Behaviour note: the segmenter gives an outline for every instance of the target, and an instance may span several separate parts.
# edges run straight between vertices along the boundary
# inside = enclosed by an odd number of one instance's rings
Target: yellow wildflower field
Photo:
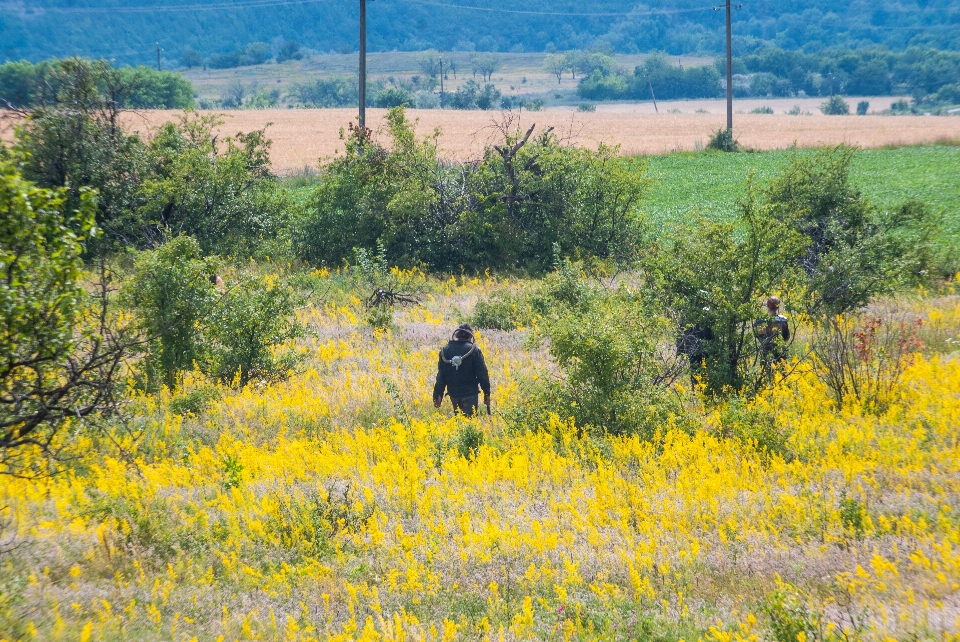
[[[735,411],[707,406],[683,388],[677,390],[701,426],[693,435],[664,424],[655,442],[580,434],[561,414],[539,429],[512,428],[502,412],[469,420],[432,407],[430,396],[437,352],[462,314],[499,283],[491,278],[454,278],[436,285],[420,306],[396,310],[394,329],[377,333],[364,325],[361,302],[313,304],[300,312],[313,334],[297,341],[305,357],[303,368],[284,382],[214,390],[209,407],[185,412],[183,398],[212,386],[190,377],[178,393],[135,400],[130,409],[137,442],[83,441],[57,475],[33,479],[1,478],[0,638],[34,640],[633,640],[960,639],[960,358],[950,352],[915,356],[881,415],[866,413],[852,404],[836,408],[823,384],[805,368]],[[494,409],[516,402],[522,377],[555,376],[543,353],[524,341],[529,332],[479,332],[494,385]],[[900,305],[923,319],[949,346],[960,329],[960,296],[923,295]],[[769,417],[788,448],[771,454],[730,422]]]

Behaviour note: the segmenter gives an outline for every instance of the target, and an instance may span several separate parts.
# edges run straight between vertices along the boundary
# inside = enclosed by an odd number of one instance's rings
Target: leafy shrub
[[[391,144],[376,142],[370,130],[351,128],[345,136],[347,153],[330,163],[307,209],[293,227],[294,249],[300,258],[315,263],[336,264],[351,258],[355,247],[375,250],[379,241],[396,264],[404,268],[422,264],[436,270],[518,267],[544,271],[552,264],[555,243],[563,255],[578,254],[627,262],[641,246],[645,227],[638,206],[650,183],[645,176],[645,164],[618,156],[616,149],[602,146],[596,151],[564,146],[549,129],[534,137],[532,128],[525,132],[505,130],[504,144],[488,148],[479,162],[459,164],[439,161],[436,134],[419,140],[401,108],[390,111],[386,122]]]
[[[123,366],[129,351],[124,329],[116,326],[107,306],[108,281],[101,277],[99,294],[89,293],[83,288],[83,244],[96,237],[92,192],[81,191],[77,209],[66,209],[66,190],[42,189],[22,179],[14,164],[0,159],[0,264],[4,273],[0,284],[0,409],[0,473],[29,474],[20,464],[41,463],[60,447],[57,442],[60,431],[72,422],[76,431],[88,431],[96,419],[116,411],[115,388],[122,387]],[[18,453],[33,451],[22,463]]]
[[[899,286],[923,282],[934,269],[935,254],[934,245],[941,219],[921,203],[909,202],[894,210],[878,210],[849,180],[849,169],[856,151],[843,145],[809,154],[794,152],[778,174],[762,189],[759,197],[774,218],[784,221],[805,239],[805,248],[789,261],[804,273],[811,296],[807,308],[809,313],[835,315],[858,308],[875,296],[892,291]]]
[[[171,411],[177,414],[184,415],[189,414],[198,415],[206,409],[213,402],[220,398],[220,390],[214,386],[202,386],[197,389],[182,393],[172,398],[169,405]]]
[[[355,80],[345,77],[334,77],[327,79],[319,79],[309,83],[294,83],[289,92],[289,98],[301,106],[321,108],[354,106],[358,104],[359,98],[358,86]]]
[[[837,315],[817,329],[814,342],[814,366],[819,378],[828,386],[838,406],[854,400],[864,410],[881,412],[895,400],[891,396],[898,387],[903,373],[924,345],[918,333],[923,322],[919,319],[912,319],[866,315],[848,316]]]
[[[813,608],[796,587],[788,583],[782,581],[777,577],[777,588],[765,597],[763,610],[770,619],[773,638],[777,642],[797,642],[801,636],[811,642],[822,639],[821,630],[822,614]]]
[[[184,236],[173,239],[156,250],[145,252],[137,257],[132,277],[124,285],[123,294],[126,302],[136,313],[140,326],[151,340],[146,347],[146,356],[143,365],[146,389],[153,391],[164,385],[171,389],[175,387],[182,373],[192,369],[194,364],[204,360],[202,328],[218,298],[218,293],[211,279],[220,271],[216,259],[203,257],[196,239]]]
[[[591,103],[580,103],[577,108],[577,112],[596,112],[596,105]]]
[[[528,327],[536,317],[528,297],[523,293],[515,293],[508,290],[500,290],[493,293],[489,298],[478,300],[470,317],[470,323],[475,327],[484,329],[513,330]]]
[[[839,515],[841,523],[846,530],[850,534],[856,539],[862,539],[865,525],[864,520],[866,513],[865,506],[858,498],[847,495],[846,491],[842,491],[839,503]]]
[[[374,106],[381,108],[391,108],[404,105],[409,106],[417,106],[414,96],[408,91],[399,87],[394,87],[381,90],[374,99]]]
[[[737,397],[732,397],[721,413],[722,433],[746,443],[754,443],[759,451],[779,456],[788,461],[794,457],[788,443],[789,433],[785,427],[779,424],[774,413],[766,409],[757,407]]]
[[[550,273],[534,287],[519,292],[507,289],[496,290],[489,298],[478,301],[470,321],[475,327],[511,330],[529,327],[539,320],[565,313],[584,310],[594,298],[601,296],[598,288],[587,282],[581,265],[555,255],[554,271]]]
[[[849,105],[840,95],[834,95],[827,101],[821,104],[820,109],[823,114],[828,115],[846,115],[850,113]]]
[[[658,294],[674,311],[678,328],[695,326],[713,331],[714,339],[704,342],[706,365],[703,382],[711,395],[740,391],[761,384],[756,367],[760,351],[751,331],[752,322],[760,315],[759,302],[772,293],[790,291],[802,279],[791,264],[804,247],[803,238],[781,219],[770,214],[770,206],[760,201],[758,186],[748,183],[747,192],[738,205],[740,214],[736,222],[719,223],[702,219],[681,227],[671,233],[669,247],[647,260],[647,271]]]
[[[869,109],[869,101],[858,101],[856,109],[856,115],[866,115]]]
[[[484,441],[484,435],[474,421],[469,421],[458,430],[455,441],[458,454],[465,459],[470,459],[476,456]]]
[[[225,383],[235,381],[244,387],[252,379],[269,380],[281,378],[299,362],[300,356],[292,349],[279,349],[284,344],[303,335],[304,329],[294,316],[296,299],[292,290],[272,277],[243,276],[226,294],[205,319],[207,360],[203,367],[209,374]]]
[[[891,111],[895,113],[906,113],[910,111],[910,106],[909,102],[905,99],[901,99],[891,104]]]
[[[179,122],[163,125],[149,145],[150,172],[144,179],[139,194],[141,200],[136,221],[127,221],[126,226],[127,235],[155,241],[162,239],[174,230],[194,237],[205,252],[246,256],[288,252],[284,233],[288,212],[294,206],[270,171],[269,145],[263,129],[218,140],[212,130],[223,122],[215,116],[200,116],[188,113]]]
[[[662,318],[651,310],[646,302],[625,296],[611,296],[591,301],[587,309],[558,315],[544,325],[544,333],[549,342],[547,349],[563,373],[558,380],[547,380],[529,387],[530,415],[531,425],[543,425],[549,412],[572,417],[579,428],[596,430],[614,435],[638,434],[650,440],[680,412],[675,399],[664,390],[679,374],[674,355],[663,355],[659,347],[666,327]]]
[[[738,141],[734,139],[732,130],[724,128],[720,128],[711,137],[706,147],[707,149],[724,152],[736,152],[740,151],[740,147]]]
[[[773,114],[774,112],[773,108],[766,106],[761,106],[751,110],[750,114],[751,113],[760,114]]]
[[[123,296],[127,305],[135,311],[139,324],[151,340],[147,345],[143,368],[146,389],[155,390],[164,385],[171,389],[175,388],[182,373],[197,368],[225,383],[238,382],[241,386],[253,379],[274,379],[282,376],[298,361],[294,352],[277,350],[277,346],[302,335],[303,329],[294,318],[295,297],[288,286],[278,283],[275,278],[241,275],[222,296],[211,279],[217,275],[219,263],[216,257],[203,257],[196,239],[178,237],[155,250],[142,253],[136,260],[133,276],[124,284]]]

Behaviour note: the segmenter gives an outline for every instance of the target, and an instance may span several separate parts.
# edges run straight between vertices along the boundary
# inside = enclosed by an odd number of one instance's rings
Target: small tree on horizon
[[[834,95],[827,101],[822,104],[820,108],[821,112],[825,115],[848,115],[850,112],[849,104],[839,95]]]

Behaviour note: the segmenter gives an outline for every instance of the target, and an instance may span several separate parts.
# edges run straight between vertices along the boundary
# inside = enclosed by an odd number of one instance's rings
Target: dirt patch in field
[[[780,149],[795,144],[804,147],[844,143],[866,147],[932,143],[942,140],[960,140],[960,117],[911,116],[824,116],[819,114],[794,116],[778,114],[736,114],[734,121],[734,131],[741,144],[758,149]],[[573,143],[594,147],[599,143],[618,144],[624,154],[659,154],[676,151],[692,151],[706,145],[712,132],[726,125],[723,113],[665,113],[662,107],[660,114],[639,113],[550,111],[521,113],[520,125],[526,127],[535,122],[539,128],[551,126],[564,138]],[[268,136],[273,142],[271,154],[276,172],[290,173],[317,165],[319,158],[328,159],[345,149],[338,133],[357,116],[354,109],[228,111],[220,133],[226,134],[265,127],[269,122]],[[409,110],[409,117],[419,120],[417,131],[424,135],[439,127],[441,131],[440,145],[444,156],[465,159],[478,156],[485,145],[500,139],[496,125],[503,122],[504,113],[491,111]],[[182,113],[173,111],[143,111],[124,115],[128,127],[149,134],[163,123],[176,119]],[[375,129],[382,127],[385,110],[369,109],[368,124]]]

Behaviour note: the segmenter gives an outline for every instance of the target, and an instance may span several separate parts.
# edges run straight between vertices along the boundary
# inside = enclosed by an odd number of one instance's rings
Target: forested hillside
[[[323,0],[278,4],[240,0],[230,3],[214,0],[40,0],[33,2],[0,1],[0,60],[39,60],[54,56],[80,55],[112,58],[125,63],[156,62],[156,42],[167,65],[176,65],[186,47],[204,56],[244,51],[250,43],[266,42],[278,53],[286,41],[295,41],[307,49],[321,52],[355,50],[357,45],[357,3]],[[604,0],[531,0],[521,6],[508,0],[441,2],[417,0],[379,0],[369,5],[370,50],[420,50],[430,48],[471,51],[543,51],[598,47],[624,52],[663,50],[671,54],[720,52],[723,44],[723,13],[702,0],[676,0],[665,7]],[[765,44],[811,52],[835,46],[855,48],[878,43],[897,51],[913,44],[941,49],[960,49],[960,0],[879,1],[775,0],[768,2],[747,2],[734,12],[736,49],[743,55]]]

